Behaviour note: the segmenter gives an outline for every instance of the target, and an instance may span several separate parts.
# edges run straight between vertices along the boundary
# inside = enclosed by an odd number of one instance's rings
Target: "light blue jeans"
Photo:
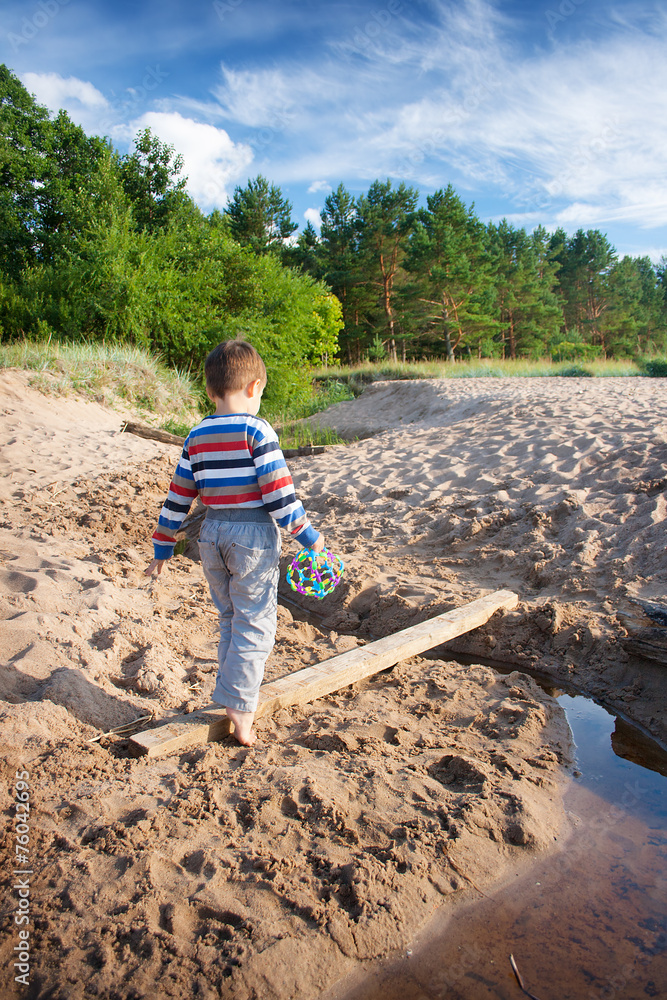
[[[266,661],[274,645],[277,620],[277,592],[281,539],[278,526],[265,509],[209,509],[200,531],[199,548],[203,570],[209,586],[212,599],[219,613],[220,637],[218,648],[218,674],[212,698],[217,703],[241,711],[254,712],[257,707],[259,689],[263,678]]]

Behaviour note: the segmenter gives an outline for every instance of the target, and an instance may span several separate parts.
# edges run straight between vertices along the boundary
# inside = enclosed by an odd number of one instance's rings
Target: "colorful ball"
[[[338,556],[325,549],[320,553],[316,553],[309,549],[303,549],[293,560],[287,571],[286,578],[291,588],[303,595],[321,600],[333,591],[340,581],[344,568],[343,560]]]

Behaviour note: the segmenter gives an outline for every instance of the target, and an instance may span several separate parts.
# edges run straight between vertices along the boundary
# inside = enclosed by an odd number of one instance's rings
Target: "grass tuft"
[[[109,405],[121,402],[128,406],[148,413],[188,415],[198,413],[200,402],[200,392],[194,380],[186,373],[166,367],[159,358],[136,346],[86,342],[68,343],[53,341],[34,342],[25,341],[0,345],[0,367],[26,370],[34,373],[28,382],[46,394],[65,395],[75,392]]]
[[[555,376],[564,377],[593,377],[593,373],[585,367],[575,363],[576,364],[571,364],[561,368],[553,373]]]
[[[344,444],[350,443],[338,435],[335,431],[329,428],[312,428],[306,425],[289,421],[276,427],[280,443],[281,449],[289,449],[307,446]]]

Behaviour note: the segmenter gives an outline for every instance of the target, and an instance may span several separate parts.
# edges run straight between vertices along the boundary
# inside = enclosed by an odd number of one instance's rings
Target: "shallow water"
[[[564,797],[574,830],[561,852],[537,863],[493,894],[435,919],[403,959],[376,967],[357,987],[327,994],[330,1000],[507,1000],[524,997],[508,962],[512,952],[527,990],[540,1000],[637,1000],[667,995],[667,753],[647,736],[584,696],[554,690],[566,714],[576,743],[578,773]]]

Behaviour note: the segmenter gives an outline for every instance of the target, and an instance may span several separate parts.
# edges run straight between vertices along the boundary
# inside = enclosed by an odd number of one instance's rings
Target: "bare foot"
[[[254,712],[243,712],[226,706],[226,713],[230,719],[234,726],[234,736],[241,745],[248,746],[252,746],[258,738],[252,728],[254,717]]]

